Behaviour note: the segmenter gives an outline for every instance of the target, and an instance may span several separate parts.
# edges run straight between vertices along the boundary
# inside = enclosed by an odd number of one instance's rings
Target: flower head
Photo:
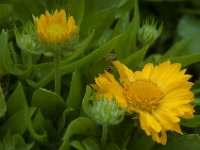
[[[193,94],[190,90],[192,83],[188,81],[192,76],[185,74],[186,70],[185,69],[181,70],[181,64],[177,63],[173,64],[169,61],[165,61],[159,65],[154,66],[154,65],[150,63],[145,65],[142,71],[138,71],[134,72],[118,61],[114,61],[113,64],[117,69],[120,75],[119,82],[115,79],[113,75],[107,72],[106,72],[95,79],[96,84],[92,85],[97,92],[97,96],[102,96],[109,100],[113,95],[118,103],[119,107],[124,108],[128,106],[127,112],[130,113],[134,113],[134,112],[138,114],[141,128],[145,131],[147,135],[152,135],[153,140],[159,143],[166,144],[167,140],[166,130],[174,131],[178,133],[183,134],[178,123],[180,122],[180,117],[187,118],[192,118],[194,111],[193,106],[189,103],[193,101]]]
[[[119,110],[118,105],[115,100],[116,99],[111,99],[113,100],[109,101],[103,98],[96,100],[92,100],[92,104],[89,108],[89,110],[85,110],[92,119],[99,124],[104,125],[114,125],[120,123],[122,120],[124,115],[125,109],[120,109]]]
[[[160,35],[162,31],[163,27],[162,23],[161,25],[157,25],[159,24],[155,21],[153,19],[152,21],[148,20],[145,20],[142,25],[139,29],[138,33],[138,37],[141,42],[146,45],[150,45],[154,43],[156,39],[160,36]]]
[[[66,13],[63,9],[58,12],[58,10],[55,11],[52,15],[47,11],[38,18],[39,17],[34,17],[34,19],[36,26],[36,30],[37,34],[41,41],[42,41],[45,43],[62,43],[66,41],[72,37],[78,30],[78,28],[74,19],[73,16],[69,16],[68,21],[66,19]]]

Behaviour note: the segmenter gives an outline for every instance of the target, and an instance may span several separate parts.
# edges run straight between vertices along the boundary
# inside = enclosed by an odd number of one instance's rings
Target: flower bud
[[[125,111],[124,109],[119,109],[117,102],[116,103],[115,99],[111,100],[107,100],[103,98],[99,100],[93,100],[91,106],[89,107],[89,111],[87,112],[92,119],[99,124],[104,125],[112,125],[120,123],[123,119]]]
[[[17,43],[19,47],[23,50],[25,50],[29,51],[35,47],[36,45],[35,41],[32,39],[31,35],[27,34],[21,34],[18,38]]]
[[[163,26],[162,24],[158,26],[157,22],[153,21],[155,20],[149,21],[150,20],[145,20],[142,25],[142,27],[140,27],[138,33],[139,41],[144,45],[150,45],[154,43],[156,39],[160,36],[161,32],[162,32]]]

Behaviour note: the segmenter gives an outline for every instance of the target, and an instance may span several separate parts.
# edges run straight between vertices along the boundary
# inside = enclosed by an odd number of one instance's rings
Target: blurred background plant
[[[199,66],[200,58],[200,28],[200,1],[196,0],[137,0],[89,0],[0,0],[0,28],[1,32],[0,39],[0,83],[1,87],[0,94],[0,149],[7,150],[10,144],[13,150],[19,148],[28,150],[51,149],[74,149],[87,150],[91,149],[96,150],[100,149],[100,142],[101,130],[95,122],[89,118],[82,108],[82,101],[85,90],[87,84],[93,83],[94,77],[106,69],[110,72],[116,73],[110,65],[112,60],[117,59],[121,61],[133,70],[140,69],[146,62],[158,63],[168,59],[174,62],[182,63],[182,66],[188,68],[188,73],[193,75],[192,81],[195,82],[192,90],[195,94],[196,117],[190,120],[182,120],[181,123],[185,136],[179,136],[173,133],[169,133],[169,141],[166,146],[156,144],[140,130],[137,125],[137,118],[125,117],[123,122],[110,128],[108,132],[108,141],[105,149],[113,150],[124,149],[151,150],[149,149],[173,150],[177,149],[177,144],[182,149],[200,149],[199,127],[200,123],[199,111],[200,99],[199,100],[200,92]],[[49,53],[30,53],[28,48],[34,47],[38,52],[41,47],[38,47],[37,43],[32,42],[32,37],[26,35],[26,33],[34,32],[32,15],[39,16],[47,10],[52,12],[56,9],[65,9],[68,14],[75,17],[79,30],[78,41],[70,44],[68,48],[63,50],[61,60],[62,90],[60,95],[54,93],[54,87],[53,80],[54,74],[53,59]],[[145,20],[149,20],[149,25],[153,24],[151,20],[155,20],[154,28],[160,31],[155,36],[149,31],[148,33],[149,37],[157,37],[151,39],[151,42],[145,42],[143,38],[139,38],[140,30],[144,25]],[[91,89],[87,88],[84,100],[91,98]],[[24,33],[23,39],[19,39],[20,33]]]

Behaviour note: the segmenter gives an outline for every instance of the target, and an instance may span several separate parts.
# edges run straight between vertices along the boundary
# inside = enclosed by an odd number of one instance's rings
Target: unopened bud
[[[138,36],[141,43],[142,42],[143,45],[150,45],[154,43],[156,39],[160,36],[161,32],[162,32],[163,26],[162,24],[158,25],[157,22],[153,21],[155,20],[149,21],[150,20],[145,20],[140,28],[138,32]]]
[[[89,115],[93,120],[99,124],[104,125],[112,125],[120,123],[123,119],[125,111],[124,109],[119,109],[119,107],[117,103],[114,99],[112,100],[107,100],[103,98],[99,100],[93,100],[91,106],[89,108],[91,109],[88,112]]]

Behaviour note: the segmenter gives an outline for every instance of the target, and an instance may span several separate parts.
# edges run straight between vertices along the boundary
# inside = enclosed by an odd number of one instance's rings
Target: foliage
[[[133,149],[142,150],[173,150],[177,149],[177,145],[183,150],[191,149],[196,150],[200,149],[200,125],[199,108],[200,104],[199,100],[200,92],[199,79],[200,46],[199,27],[200,3],[195,0],[188,1],[182,0],[108,0],[12,0],[0,0],[0,65],[0,149],[5,150],[66,150],[70,149],[85,150],[98,150],[102,149],[109,150],[129,150]],[[169,59],[173,62],[181,63],[183,68],[188,67],[188,73],[193,74],[192,81],[194,84],[192,90],[195,95],[195,99],[194,104],[196,112],[195,117],[191,119],[182,119],[180,123],[184,134],[182,135],[177,135],[172,132],[168,132],[168,143],[164,146],[156,143],[142,131],[138,125],[138,120],[137,116],[133,116],[125,115],[122,121],[120,120],[117,124],[108,126],[108,135],[106,144],[102,147],[101,142],[101,134],[103,130],[102,126],[96,123],[87,111],[92,105],[90,100],[94,100],[95,93],[88,85],[94,82],[94,77],[105,70],[116,73],[114,72],[111,61],[118,59],[132,69],[135,70],[141,69],[144,64],[149,62],[154,63],[159,63]],[[61,79],[61,94],[54,93],[54,63],[53,54],[47,51],[48,48],[38,44],[34,34],[35,30],[32,15],[39,16],[47,10],[51,12],[56,9],[65,9],[70,16],[74,16],[79,30],[79,35],[68,43],[62,47],[60,67]],[[139,34],[143,22],[148,19],[153,20],[155,19],[155,23],[148,23],[149,27],[153,24],[154,31],[159,28],[159,34],[156,32],[156,38],[143,34],[145,38],[151,37],[150,42],[141,41]]]

